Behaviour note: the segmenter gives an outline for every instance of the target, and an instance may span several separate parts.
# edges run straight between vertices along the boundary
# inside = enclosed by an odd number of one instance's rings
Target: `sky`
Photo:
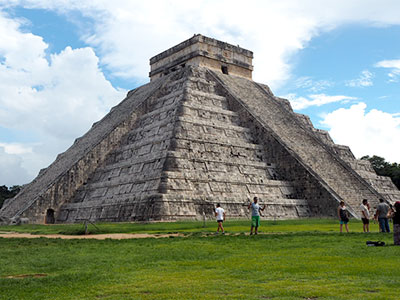
[[[198,33],[251,50],[254,54],[253,80],[269,85],[276,96],[289,99],[294,110],[310,117],[315,127],[329,131],[335,143],[349,146],[357,158],[367,155],[380,155],[390,162],[400,162],[400,1],[396,0],[259,0],[240,1],[232,0],[170,0],[90,0],[0,0],[0,185],[10,186],[28,183],[36,177],[40,169],[50,165],[59,153],[63,152],[79,137],[123,99],[128,91],[148,82],[149,58],[189,38]]]

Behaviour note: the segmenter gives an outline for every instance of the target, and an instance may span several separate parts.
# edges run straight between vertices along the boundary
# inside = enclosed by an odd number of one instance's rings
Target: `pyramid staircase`
[[[220,202],[230,217],[243,217],[247,215],[247,204],[256,194],[268,207],[265,216],[273,218],[287,218],[304,217],[310,215],[308,202],[298,197],[298,192],[291,182],[280,179],[273,163],[268,162],[262,146],[254,143],[250,129],[241,126],[238,114],[230,110],[227,99],[217,94],[214,82],[206,79],[206,69],[187,68],[172,76],[157,98],[149,102],[147,111],[140,117],[115,150],[110,153],[101,167],[97,168],[86,184],[81,187],[71,201],[61,206],[57,222],[74,222],[86,219],[108,221],[123,221],[157,219],[202,218],[204,213],[207,217],[211,217],[216,203]]]
[[[356,217],[360,216],[359,206],[363,199],[368,199],[373,206],[378,205],[379,199],[385,197],[375,189],[328,145],[312,130],[304,125],[296,114],[289,110],[287,106],[278,99],[264,86],[244,78],[228,76],[214,72],[210,72],[213,78],[215,78],[247,114],[243,119],[258,121],[252,130],[257,131],[264,146],[268,149],[268,144],[274,143],[274,148],[280,148],[274,153],[269,153],[269,157],[273,158],[283,174],[293,181],[300,180],[304,188],[303,193],[311,206],[318,206],[332,211],[339,201],[343,200],[348,206],[349,211]],[[311,186],[306,184],[311,182]]]

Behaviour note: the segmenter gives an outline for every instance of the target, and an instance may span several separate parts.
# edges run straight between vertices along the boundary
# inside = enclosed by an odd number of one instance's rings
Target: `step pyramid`
[[[250,51],[199,35],[194,37],[156,56],[151,59],[151,82],[128,93],[127,97],[67,150],[58,156],[55,162],[45,169],[13,199],[8,200],[0,211],[0,218],[5,222],[24,218],[33,223],[67,223],[87,221],[138,221],[212,218],[216,203],[221,203],[229,217],[248,217],[247,204],[256,195],[267,207],[263,217],[274,219],[325,216],[335,216],[339,200],[344,200],[353,215],[359,217],[359,206],[363,198],[375,205],[381,197],[390,203],[400,198],[400,193],[389,179],[377,176],[366,162],[356,160],[348,147],[335,145],[327,132],[315,129],[307,116],[294,113],[288,101],[274,96],[268,87],[251,80],[252,55]]]

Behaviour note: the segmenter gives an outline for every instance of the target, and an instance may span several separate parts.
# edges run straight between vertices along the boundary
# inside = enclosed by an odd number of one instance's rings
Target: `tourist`
[[[390,207],[389,206],[387,203],[385,203],[383,199],[380,199],[380,203],[378,204],[377,209],[375,216],[378,220],[379,225],[381,232],[390,232],[390,228],[387,216]]]
[[[221,230],[222,234],[225,234],[223,226],[223,222],[225,221],[226,217],[224,209],[220,207],[220,203],[217,203],[217,208],[215,210],[215,214],[217,221],[218,224],[217,233]]]
[[[367,199],[363,199],[361,206],[360,204],[361,213],[361,217],[363,224],[363,232],[369,232],[369,224],[370,210],[369,212],[370,207]]]
[[[254,197],[253,202],[248,205],[248,209],[252,208],[251,209],[252,215],[251,229],[250,234],[251,236],[253,233],[253,228],[255,229],[254,233],[257,234],[258,234],[258,228],[260,225],[260,211],[264,211],[265,207],[265,205],[261,208],[259,204],[256,202],[258,202],[258,198],[256,197]]]
[[[400,201],[397,201],[394,205],[394,210],[392,210],[388,213],[388,217],[393,218],[393,227],[394,241],[394,245],[400,245]]]
[[[340,204],[338,208],[338,215],[340,222],[340,231],[342,234],[343,223],[345,226],[345,228],[347,233],[349,232],[348,225],[349,220],[347,208],[346,207],[344,201],[340,201]]]

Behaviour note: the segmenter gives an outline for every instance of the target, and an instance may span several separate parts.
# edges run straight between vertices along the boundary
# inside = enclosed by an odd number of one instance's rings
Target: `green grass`
[[[206,234],[216,230],[215,222],[207,223],[204,229],[201,222],[187,222],[140,224],[100,224],[100,232],[176,232],[191,233],[184,237],[153,239],[101,240],[21,239],[0,239],[0,299],[187,299],[399,299],[400,289],[400,247],[393,246],[392,235],[376,233],[363,234],[361,222],[351,221],[350,228],[353,232],[349,234],[339,234],[336,220],[263,221],[261,230],[267,234],[255,236],[244,235],[248,230],[248,221],[233,221],[225,223],[226,230],[233,234],[226,236]],[[58,225],[54,226],[30,226],[12,227],[25,232],[44,231],[54,233],[58,230],[69,232],[80,228],[76,225]],[[365,240],[384,240],[389,246],[381,247],[366,247]],[[26,277],[6,278],[18,275],[27,275]],[[8,230],[8,227],[0,227],[0,231]],[[44,274],[38,277],[33,274]]]
[[[165,222],[143,223],[96,223],[95,226],[88,224],[89,233],[93,234],[116,233],[185,233],[214,232],[217,226],[215,221],[207,221],[204,228],[204,222],[184,221],[178,222]],[[281,220],[277,221],[269,220],[270,221],[263,220],[262,225],[260,230],[268,233],[297,232],[313,231],[320,232],[337,232],[339,226],[337,221],[333,219],[298,219],[294,220]],[[60,234],[77,235],[84,234],[84,224],[60,224],[58,225],[31,225],[9,226],[0,226],[0,232],[23,232],[35,234]],[[246,220],[229,220],[223,224],[227,232],[233,233],[248,232],[250,221]],[[362,232],[362,222],[351,219],[349,226],[352,232]],[[371,224],[371,231],[378,231],[378,224]]]

